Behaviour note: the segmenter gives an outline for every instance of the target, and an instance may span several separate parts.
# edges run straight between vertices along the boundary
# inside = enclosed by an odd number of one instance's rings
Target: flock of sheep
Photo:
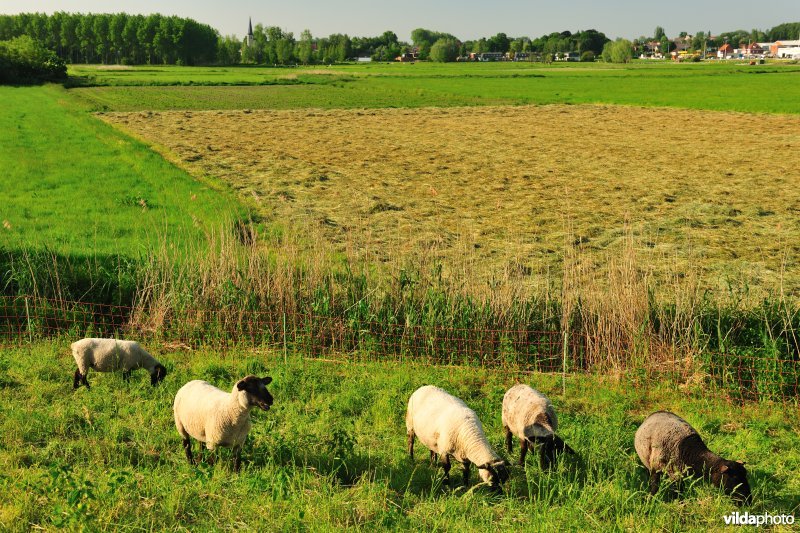
[[[418,388],[409,398],[406,417],[409,456],[413,459],[415,438],[429,449],[431,462],[439,458],[448,484],[452,458],[463,464],[463,483],[468,485],[471,465],[475,465],[482,481],[497,489],[509,478],[508,464],[494,450],[489,443],[477,414],[460,399],[435,386],[429,385]],[[177,392],[173,406],[176,428],[182,439],[187,459],[192,465],[191,437],[212,452],[216,447],[231,447],[234,455],[234,470],[239,471],[241,448],[251,427],[250,410],[256,407],[267,411],[274,401],[267,388],[273,378],[248,376],[236,382],[229,394],[202,380],[190,381]],[[660,411],[650,415],[636,431],[634,445],[637,453],[650,475],[650,494],[656,494],[663,474],[677,480],[685,474],[700,476],[721,488],[739,504],[750,502],[751,496],[746,469],[742,463],[724,459],[709,450],[697,432],[685,421],[673,413]],[[502,421],[507,449],[511,453],[513,436],[519,437],[521,451],[519,463],[523,465],[529,448],[539,445],[542,469],[550,469],[559,453],[576,454],[556,433],[558,425],[555,409],[547,396],[524,384],[516,384],[505,393],[502,406]],[[71,348],[78,368],[74,376],[74,388],[84,385],[88,388],[87,374],[90,368],[100,372],[121,371],[127,380],[132,370],[144,368],[150,373],[152,385],[156,385],[166,377],[166,368],[134,341],[88,338],[72,343]]]

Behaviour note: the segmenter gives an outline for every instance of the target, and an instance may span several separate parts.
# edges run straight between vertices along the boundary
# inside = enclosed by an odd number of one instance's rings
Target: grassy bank
[[[352,360],[386,360],[469,365],[502,368],[517,366],[532,370],[631,373],[646,379],[704,383],[717,386],[738,399],[779,398],[796,400],[800,385],[798,337],[800,313],[795,301],[780,293],[756,302],[739,293],[713,295],[677,274],[669,291],[659,291],[630,254],[610,259],[603,282],[584,283],[579,271],[566,262],[561,280],[534,286],[512,271],[488,284],[472,284],[473,277],[444,276],[440,263],[428,257],[419,262],[395,262],[378,269],[371,258],[335,255],[308,234],[299,237],[283,234],[244,245],[232,232],[220,231],[206,244],[177,259],[173,254],[152,255],[122,273],[96,271],[80,285],[93,289],[79,299],[64,264],[53,264],[50,256],[33,254],[10,265],[0,328],[11,341],[55,335],[127,335],[195,347],[237,345],[293,349],[318,356],[345,354]],[[111,299],[94,289],[119,286],[122,279],[130,290],[110,293]],[[119,308],[98,307],[77,301],[115,303]]]
[[[405,451],[404,409],[409,394],[422,384],[435,383],[464,398],[479,414],[494,448],[501,450],[500,404],[504,391],[519,378],[512,371],[494,372],[471,368],[383,364],[343,365],[289,358],[267,352],[178,352],[151,347],[171,372],[156,390],[141,372],[126,384],[119,375],[89,374],[93,389],[71,392],[72,363],[65,343],[0,350],[0,527],[10,530],[62,527],[96,529],[230,529],[242,527],[270,529],[433,529],[484,530],[490,527],[533,529],[616,529],[697,531],[723,528],[722,517],[736,509],[726,497],[706,484],[691,485],[682,499],[670,500],[667,487],[655,498],[646,497],[646,478],[633,449],[633,433],[645,416],[658,408],[677,411],[698,429],[712,449],[726,457],[746,461],[755,498],[750,513],[798,513],[800,464],[797,417],[778,406],[758,403],[738,408],[700,388],[642,388],[601,376],[568,376],[564,391],[559,377],[536,373],[523,378],[551,396],[558,409],[562,438],[581,454],[584,467],[566,460],[553,473],[544,473],[532,457],[524,470],[516,467],[502,497],[481,490],[442,489],[441,472],[429,467],[426,458],[410,463]],[[273,375],[274,410],[256,413],[240,476],[230,472],[230,454],[223,450],[215,466],[187,466],[172,419],[171,402],[177,389],[189,379],[204,378],[225,389],[247,372]]]
[[[103,256],[141,257],[149,249],[163,245],[179,248],[202,237],[205,232],[240,213],[242,206],[225,187],[211,182],[200,182],[168,163],[142,143],[135,141],[93,117],[62,88],[54,86],[20,88],[0,86],[0,97],[4,103],[0,116],[0,168],[4,169],[0,176],[0,250],[47,250],[60,254],[104,262]]]

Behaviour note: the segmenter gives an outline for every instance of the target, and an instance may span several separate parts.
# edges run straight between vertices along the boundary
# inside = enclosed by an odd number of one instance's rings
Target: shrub
[[[24,35],[8,41],[0,41],[0,84],[35,83],[45,81],[53,81],[66,79],[66,64],[54,52],[45,48],[28,36]]]
[[[581,59],[580,57],[581,62],[592,62],[595,60],[595,56],[594,52],[590,51],[586,51],[581,54]]]
[[[430,59],[437,62],[451,62],[456,60],[459,49],[457,41],[453,39],[441,38],[432,45],[429,55]]]

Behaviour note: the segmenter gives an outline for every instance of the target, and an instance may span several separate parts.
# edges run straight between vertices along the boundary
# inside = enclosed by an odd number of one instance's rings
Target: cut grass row
[[[329,530],[334,528],[424,530],[485,530],[490,527],[567,530],[605,529],[698,531],[723,528],[723,517],[737,508],[719,491],[703,484],[692,485],[681,499],[670,501],[666,485],[656,498],[646,496],[646,478],[633,449],[633,435],[638,424],[652,411],[666,408],[682,415],[699,430],[711,448],[727,457],[746,461],[755,495],[751,513],[795,513],[800,512],[800,431],[793,407],[757,403],[738,408],[699,388],[638,387],[606,377],[581,375],[567,377],[564,391],[559,377],[537,373],[523,378],[551,396],[558,408],[562,437],[582,455],[584,469],[565,460],[556,472],[544,473],[532,457],[524,470],[516,467],[502,497],[480,490],[443,490],[440,471],[429,467],[426,460],[409,461],[405,448],[404,406],[410,393],[422,384],[435,383],[463,398],[480,416],[493,447],[502,450],[500,405],[504,391],[522,376],[473,368],[380,364],[342,365],[290,357],[286,364],[277,354],[236,350],[228,353],[155,351],[171,372],[161,386],[152,389],[145,375],[136,373],[128,384],[118,375],[90,374],[92,390],[71,391],[72,362],[65,342],[2,349],[0,360],[0,527],[10,531],[49,528],[197,530],[240,528]],[[227,390],[236,379],[248,373],[273,376],[274,409],[258,414],[244,452],[244,471],[238,476],[230,471],[230,454],[223,449],[215,466],[187,466],[173,422],[170,404],[178,388],[189,379],[203,378]]]

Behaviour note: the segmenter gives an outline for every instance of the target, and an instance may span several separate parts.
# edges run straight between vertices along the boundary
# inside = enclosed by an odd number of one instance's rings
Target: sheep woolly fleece
[[[551,436],[557,431],[558,423],[554,407],[551,402],[545,395],[525,384],[517,384],[508,390],[504,396],[502,407],[502,424],[518,437],[522,439]]]
[[[684,464],[681,458],[680,445],[686,438],[697,434],[693,427],[683,419],[671,413],[662,411],[652,414],[647,418],[636,432],[634,442],[635,449],[644,466],[650,470],[666,471],[671,477],[681,473],[688,465]]]
[[[235,384],[229,394],[205,381],[193,379],[178,391],[174,401],[174,414],[176,427],[181,436],[186,439],[190,436],[199,441],[204,442],[210,451],[218,446],[227,447],[240,447],[244,442],[251,427],[250,413],[251,405],[246,391],[239,390]]]
[[[152,374],[160,363],[153,357],[138,343],[134,341],[120,340],[109,338],[85,338],[71,344],[72,353],[80,373],[85,376],[90,368],[99,372],[111,372],[119,370],[127,371],[141,368],[145,368]]]
[[[441,456],[448,454],[460,462],[468,461],[479,466],[501,460],[488,443],[481,423],[476,413],[461,400],[451,395],[442,389],[434,386],[423,386],[413,393],[409,399],[406,420],[407,431],[414,434],[427,448]],[[486,482],[485,472],[481,470],[480,475]]]

